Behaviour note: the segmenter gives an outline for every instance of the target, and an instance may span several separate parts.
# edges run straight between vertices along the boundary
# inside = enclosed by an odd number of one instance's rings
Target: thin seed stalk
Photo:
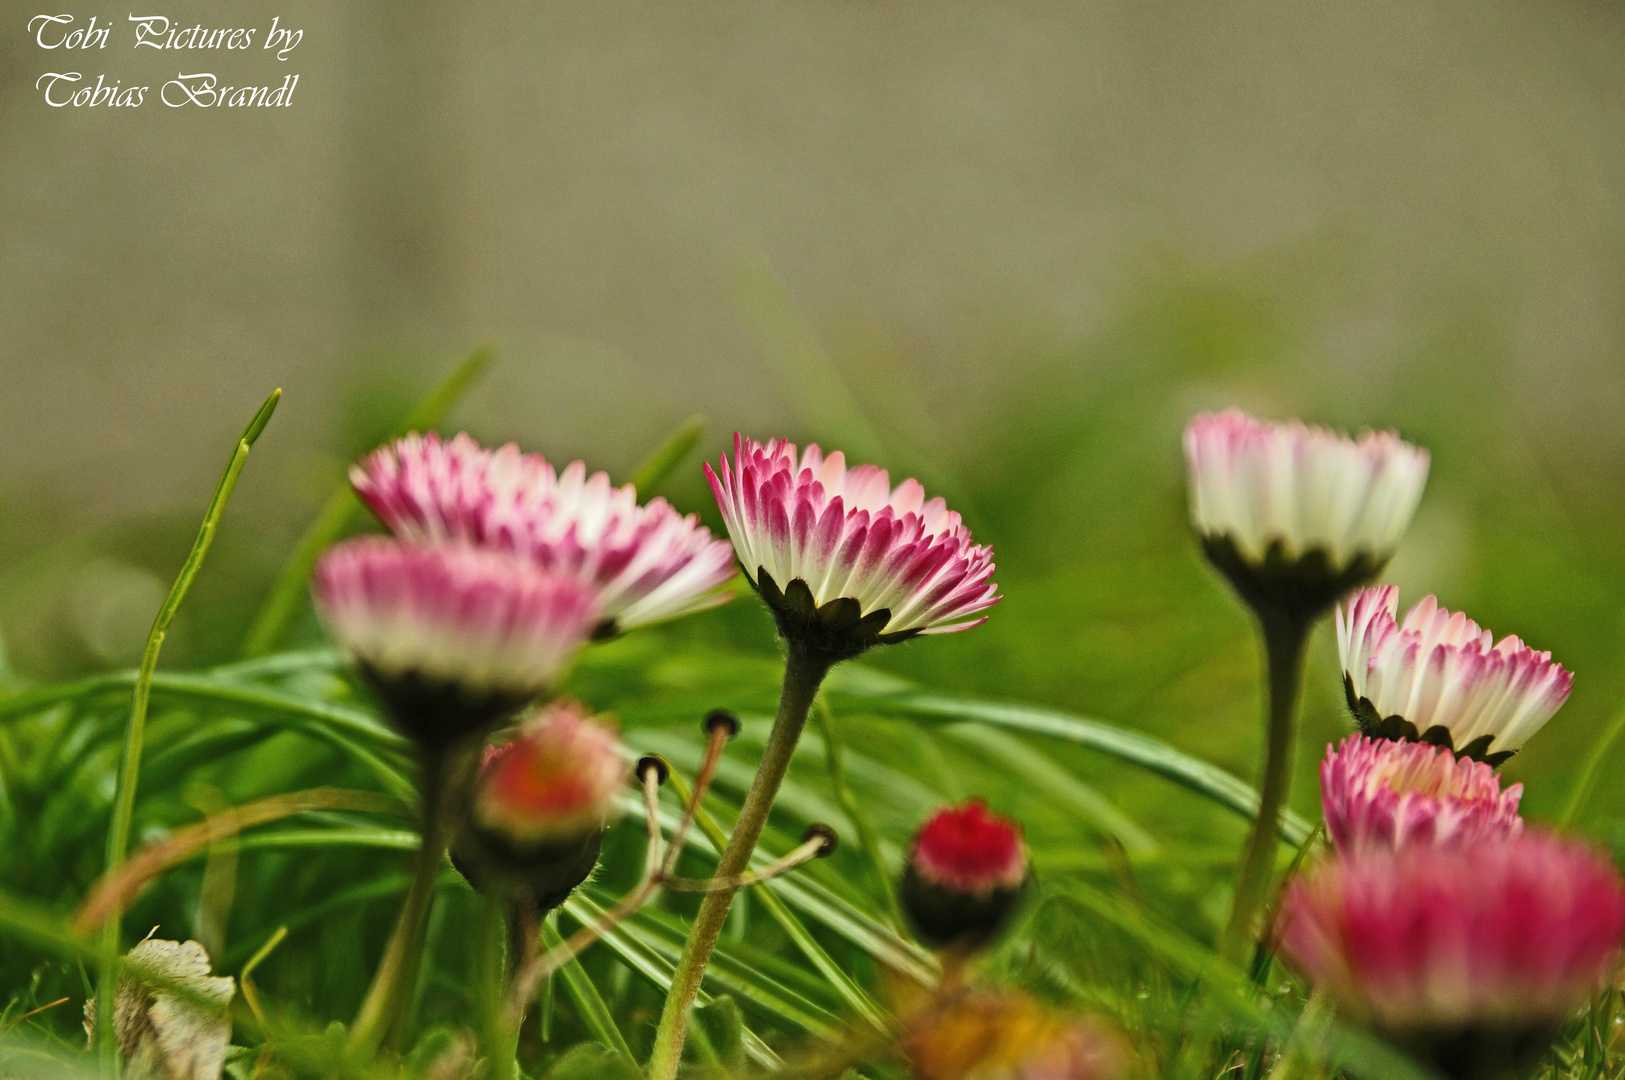
[[[719,878],[734,878],[746,871],[818,690],[829,667],[829,660],[814,656],[794,642],[789,642],[784,679],[777,714],[754,780],[715,874]],[[724,925],[737,887],[706,894],[686,941],[658,1024],[647,1080],[674,1080],[681,1058],[691,1007],[699,991],[703,975]]]
[[[1276,858],[1278,821],[1289,794],[1295,760],[1298,700],[1302,682],[1305,653],[1311,622],[1275,612],[1260,615],[1265,647],[1266,715],[1267,742],[1258,812],[1245,842],[1231,916],[1219,943],[1219,952],[1234,963],[1245,965],[1254,922],[1268,895]]]

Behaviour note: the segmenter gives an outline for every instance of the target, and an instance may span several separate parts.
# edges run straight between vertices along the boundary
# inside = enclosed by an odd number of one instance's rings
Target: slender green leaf
[[[1219,768],[1184,753],[1152,737],[1050,708],[918,692],[870,695],[848,689],[843,692],[852,700],[880,712],[939,720],[967,720],[1056,738],[1094,749],[1150,771],[1207,798],[1249,820],[1256,816],[1260,797],[1250,785]],[[1302,817],[1289,811],[1283,813],[1277,830],[1282,838],[1294,846],[1301,845],[1312,828]]]
[[[578,961],[572,959],[561,968],[559,973],[583,1023],[596,1040],[635,1066],[635,1058],[629,1045],[615,1023],[611,1011]],[[544,921],[542,925],[542,939],[545,947],[550,949],[562,945],[562,939],[554,928]]]
[[[700,416],[691,416],[675,429],[634,471],[629,480],[641,498],[646,499],[693,451],[703,436],[706,428],[706,419]]]
[[[167,631],[208,553],[222,517],[252,447],[272,415],[283,392],[278,388],[268,396],[237,442],[208,507],[193,546],[154,621],[146,643],[134,687],[130,717],[126,729],[122,762],[117,776],[111,821],[107,836],[106,855],[107,873],[114,873],[126,861],[140,772],[150,687]],[[106,919],[101,946],[98,1024],[101,1031],[111,1030],[114,986],[119,952],[120,915],[116,908]],[[117,1062],[114,1040],[104,1039],[99,1042],[101,1061],[109,1069]]]

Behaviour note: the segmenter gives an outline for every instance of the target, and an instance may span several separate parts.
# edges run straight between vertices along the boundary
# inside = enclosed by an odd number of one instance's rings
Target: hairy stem
[[[457,766],[459,756],[455,751],[425,749],[422,754],[423,794],[422,841],[404,907],[350,1033],[349,1048],[364,1058],[376,1051],[397,1016],[408,989],[414,984],[422,950],[423,928],[450,836],[446,812],[455,778],[461,771]]]
[[[730,839],[715,873],[718,878],[734,878],[747,868],[820,685],[830,664],[790,642],[778,711],[757,772]],[[680,1062],[691,1006],[699,991],[703,974],[725,923],[737,887],[707,894],[684,946],[661,1017],[648,1070],[649,1080],[673,1080]]]
[[[1297,704],[1302,681],[1305,649],[1311,625],[1307,620],[1279,613],[1261,613],[1265,652],[1267,740],[1259,807],[1244,847],[1231,917],[1219,943],[1219,952],[1233,962],[1244,965],[1257,913],[1267,897],[1276,857],[1278,820],[1290,790],[1295,756]]]

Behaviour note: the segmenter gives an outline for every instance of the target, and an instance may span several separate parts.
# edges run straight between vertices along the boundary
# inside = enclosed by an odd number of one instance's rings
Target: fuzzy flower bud
[[[553,704],[522,725],[513,740],[487,750],[475,788],[466,826],[454,849],[454,860],[474,884],[522,892],[545,911],[561,903],[590,873],[596,863],[604,831],[619,813],[618,801],[629,779],[629,770],[614,732],[574,702]]]
[[[977,948],[993,937],[1004,925],[1019,900],[1028,877],[1027,853],[1020,828],[1015,822],[990,812],[983,801],[973,800],[961,806],[941,809],[926,822],[914,841],[903,881],[902,898],[904,908],[922,941],[941,948],[955,943]]]

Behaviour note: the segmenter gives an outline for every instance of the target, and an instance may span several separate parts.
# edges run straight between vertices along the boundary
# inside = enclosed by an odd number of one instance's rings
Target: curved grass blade
[[[938,720],[967,720],[1060,739],[1090,748],[1138,766],[1201,795],[1249,820],[1256,817],[1260,797],[1254,788],[1220,768],[1186,754],[1157,739],[1098,721],[1083,718],[1049,708],[918,692],[867,694],[850,686],[837,694],[880,712]],[[1278,829],[1279,835],[1294,847],[1303,844],[1312,826],[1300,816],[1289,811],[1282,814]]]
[[[688,418],[680,425],[636,468],[629,479],[640,498],[645,499],[690,455],[703,436],[707,425],[705,417],[696,415]]]
[[[583,1023],[597,1041],[635,1065],[636,1061],[629,1045],[617,1026],[607,1005],[577,959],[573,958],[561,968],[559,973]],[[555,928],[543,920],[541,930],[544,947],[552,949],[562,944],[562,939]]]
[[[148,680],[148,693],[168,700],[223,709],[246,710],[319,721],[334,726],[342,732],[385,749],[406,751],[409,742],[366,711],[277,689],[222,679],[205,674],[153,673]],[[126,690],[138,682],[140,673],[125,671],[32,691],[0,702],[0,722],[41,712],[58,703]]]
[[[1146,855],[1157,851],[1158,843],[1147,831],[1121,811],[1094,788],[1084,783],[1014,736],[1000,729],[980,724],[967,723],[949,725],[943,732],[956,740],[978,747],[1010,767],[1014,774],[1049,793],[1057,802],[1070,807],[1099,831],[1117,839],[1130,855]]]
[[[210,549],[220,521],[252,447],[273,414],[283,392],[274,390],[255,414],[237,442],[208,507],[190,552],[157,615],[148,637],[134,687],[130,717],[126,730],[122,762],[116,781],[113,812],[106,845],[107,873],[117,873],[124,864],[132,826],[136,791],[139,779],[150,684],[167,631]],[[99,989],[98,1030],[111,1032],[113,1001],[119,951],[119,914],[116,908],[108,912],[103,929]],[[116,1048],[113,1039],[102,1039],[100,1058],[108,1072],[116,1066]]]
[[[332,789],[317,789],[271,796],[215,814],[198,823],[177,830],[138,851],[132,858],[106,871],[74,913],[73,925],[83,934],[105,919],[113,917],[140,889],[157,876],[190,859],[201,855],[207,846],[243,830],[313,810],[341,810],[406,816],[407,808],[399,800],[373,793]]]
[[[345,481],[330,497],[293,550],[247,632],[240,652],[246,659],[270,654],[305,600],[307,580],[312,567],[323,550],[348,532],[362,507]],[[475,349],[403,420],[392,436],[436,426],[495,360],[495,346],[486,343]]]
[[[641,939],[628,933],[623,923],[606,932],[600,940],[636,973],[662,992],[669,991],[674,965],[664,959]],[[784,1063],[762,1039],[747,1027],[743,1033],[747,1052],[757,1064],[771,1071],[781,1069]],[[605,910],[578,892],[563,904],[563,910],[583,926],[600,918]],[[702,989],[696,1000],[696,1006],[706,1006],[714,999]]]
[[[827,770],[838,801],[856,830],[860,846],[869,864],[876,888],[885,902],[886,911],[896,927],[903,927],[905,923],[892,882],[892,872],[885,860],[873,824],[847,784],[843,747],[836,729],[835,717],[824,696],[820,694],[815,701],[813,710],[820,730]]]

